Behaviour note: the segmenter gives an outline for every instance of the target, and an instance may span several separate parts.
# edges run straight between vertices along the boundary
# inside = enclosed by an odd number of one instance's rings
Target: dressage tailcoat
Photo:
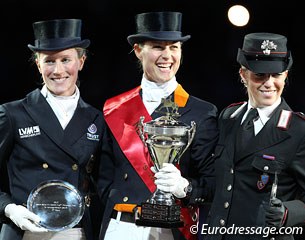
[[[304,116],[300,113],[294,113],[282,98],[281,104],[274,111],[271,117],[260,131],[249,144],[247,148],[238,153],[234,150],[239,149],[236,138],[242,117],[246,110],[246,104],[232,104],[221,112],[219,119],[220,138],[215,150],[216,191],[211,209],[207,227],[223,227],[228,228],[234,225],[236,227],[254,227],[260,227],[265,225],[264,213],[262,210],[262,202],[269,202],[271,187],[274,180],[275,171],[278,173],[278,179],[277,198],[281,199],[288,210],[288,215],[285,226],[286,227],[294,226],[305,222],[305,125]],[[229,239],[231,240],[264,239],[260,236],[255,237],[252,231],[252,234],[227,235],[223,236],[215,234],[206,234],[204,239],[210,240]],[[280,235],[274,236],[276,240],[293,239],[292,235]],[[269,235],[266,239],[273,239]],[[286,124],[278,124],[283,122]]]
[[[88,176],[90,172],[94,173],[99,160],[100,140],[104,131],[104,120],[101,112],[86,103],[80,97],[77,107],[73,116],[67,127],[63,130],[56,116],[48,103],[38,88],[27,95],[24,99],[0,105],[0,160],[1,166],[7,166],[8,182],[6,186],[5,181],[1,176],[0,209],[0,214],[1,220],[9,224],[13,224],[4,216],[4,209],[7,204],[12,203],[26,206],[28,197],[32,189],[42,182],[49,180],[63,180],[68,182],[73,185],[85,196],[92,187],[92,183],[88,180],[95,175]],[[86,236],[88,240],[94,240],[92,229],[94,222],[91,221],[90,211],[98,214],[97,209],[93,210],[86,207],[81,223],[85,230]],[[1,235],[2,239],[22,239],[23,232],[21,231],[13,235],[5,236]],[[21,230],[13,226],[16,231]]]
[[[182,156],[180,160],[180,167],[182,176],[192,181],[193,191],[186,204],[205,204],[204,199],[210,199],[214,185],[214,171],[212,161],[208,158],[212,153],[216,144],[218,136],[217,121],[217,110],[215,106],[210,103],[199,99],[193,96],[189,96],[187,103],[184,107],[179,107],[178,111],[181,116],[177,119],[191,126],[191,121],[196,122],[196,133],[191,145],[188,149]],[[109,132],[108,145],[103,145],[103,150],[101,166],[104,170],[102,173],[103,176],[99,184],[103,200],[107,202],[101,228],[100,240],[103,239],[111,217],[111,213],[115,204],[120,203],[140,204],[148,200],[152,194],[133,167],[120,148],[110,130]],[[173,231],[174,239],[184,239],[177,229]],[[154,112],[151,116],[153,120],[161,116],[160,113]],[[135,129],[133,125],[123,127],[126,128]],[[172,98],[172,94],[166,99]],[[131,109],[135,106],[129,106]]]

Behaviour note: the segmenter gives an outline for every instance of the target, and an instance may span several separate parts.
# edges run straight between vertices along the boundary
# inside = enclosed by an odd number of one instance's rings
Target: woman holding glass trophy
[[[97,238],[97,233],[94,233],[94,224],[98,224],[90,213],[94,212],[98,214],[98,209],[90,210],[89,206],[90,200],[87,194],[93,183],[89,180],[93,175],[95,161],[98,157],[98,152],[103,134],[104,123],[102,113],[82,100],[78,86],[78,74],[83,68],[86,58],[86,49],[90,43],[89,39],[81,40],[81,19],[57,19],[53,20],[36,22],[33,25],[35,39],[34,45],[27,45],[33,52],[33,57],[43,81],[42,87],[31,92],[23,99],[7,103],[0,106],[0,133],[1,137],[0,156],[1,172],[7,173],[8,179],[1,177],[0,208],[0,215],[3,225],[1,231],[0,239],[29,240],[48,239],[57,240],[62,239],[85,240],[93,240]]]

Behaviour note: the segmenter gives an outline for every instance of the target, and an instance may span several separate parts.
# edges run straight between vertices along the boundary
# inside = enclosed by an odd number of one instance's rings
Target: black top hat
[[[188,40],[191,36],[190,35],[182,36],[181,29],[182,13],[178,12],[150,12],[146,13],[137,14],[135,18],[136,24],[137,34],[127,36],[128,43],[133,46],[136,43],[140,43],[147,40],[170,41],[179,41],[183,42]]]
[[[247,34],[244,38],[243,47],[242,49],[238,49],[237,62],[244,66],[253,72],[258,73],[280,73],[290,69],[293,62],[291,52],[287,50],[287,38],[282,35],[271,33],[253,33]]]
[[[86,39],[81,41],[81,27],[82,21],[79,19],[54,19],[56,20],[42,21],[33,23],[33,27],[35,39],[35,46],[28,44],[28,47],[33,51],[55,51],[60,50],[77,47],[83,48],[87,48],[90,44],[90,40]]]

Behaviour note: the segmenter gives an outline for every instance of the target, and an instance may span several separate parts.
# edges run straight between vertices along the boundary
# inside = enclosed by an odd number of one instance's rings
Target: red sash
[[[105,101],[104,112],[105,119],[114,136],[125,155],[148,188],[151,192],[155,191],[156,187],[154,183],[154,179],[153,174],[150,169],[152,165],[148,151],[139,136],[136,130],[136,127],[139,122],[141,116],[144,116],[144,122],[148,122],[152,120],[145,107],[139,94],[140,86],[127,92]]]
[[[154,183],[154,176],[150,169],[152,165],[148,150],[144,145],[139,136],[136,130],[136,127],[139,122],[141,116],[144,116],[144,122],[148,122],[152,120],[143,103],[139,93],[140,86],[129,91],[107,100],[105,103],[103,111],[104,111],[105,120],[122,150],[136,171],[148,188],[152,193],[155,191],[156,187]],[[191,209],[186,207],[182,207],[181,212],[184,223],[184,227],[178,228],[187,240],[193,240],[198,239],[196,235],[190,233],[190,227],[197,224],[192,220],[192,216],[197,209],[195,208]],[[179,84],[174,93],[174,102],[180,107],[184,107],[188,99],[189,95]]]

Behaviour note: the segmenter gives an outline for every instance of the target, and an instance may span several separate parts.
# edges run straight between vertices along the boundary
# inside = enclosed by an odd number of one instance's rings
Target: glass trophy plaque
[[[33,189],[30,194],[27,201],[27,208],[32,212],[38,215],[41,219],[40,225],[50,231],[60,231],[65,229],[72,228],[79,223],[84,213],[85,208],[85,204],[84,199],[81,194],[76,187],[67,182],[59,180],[48,180],[50,181],[43,182]]]

